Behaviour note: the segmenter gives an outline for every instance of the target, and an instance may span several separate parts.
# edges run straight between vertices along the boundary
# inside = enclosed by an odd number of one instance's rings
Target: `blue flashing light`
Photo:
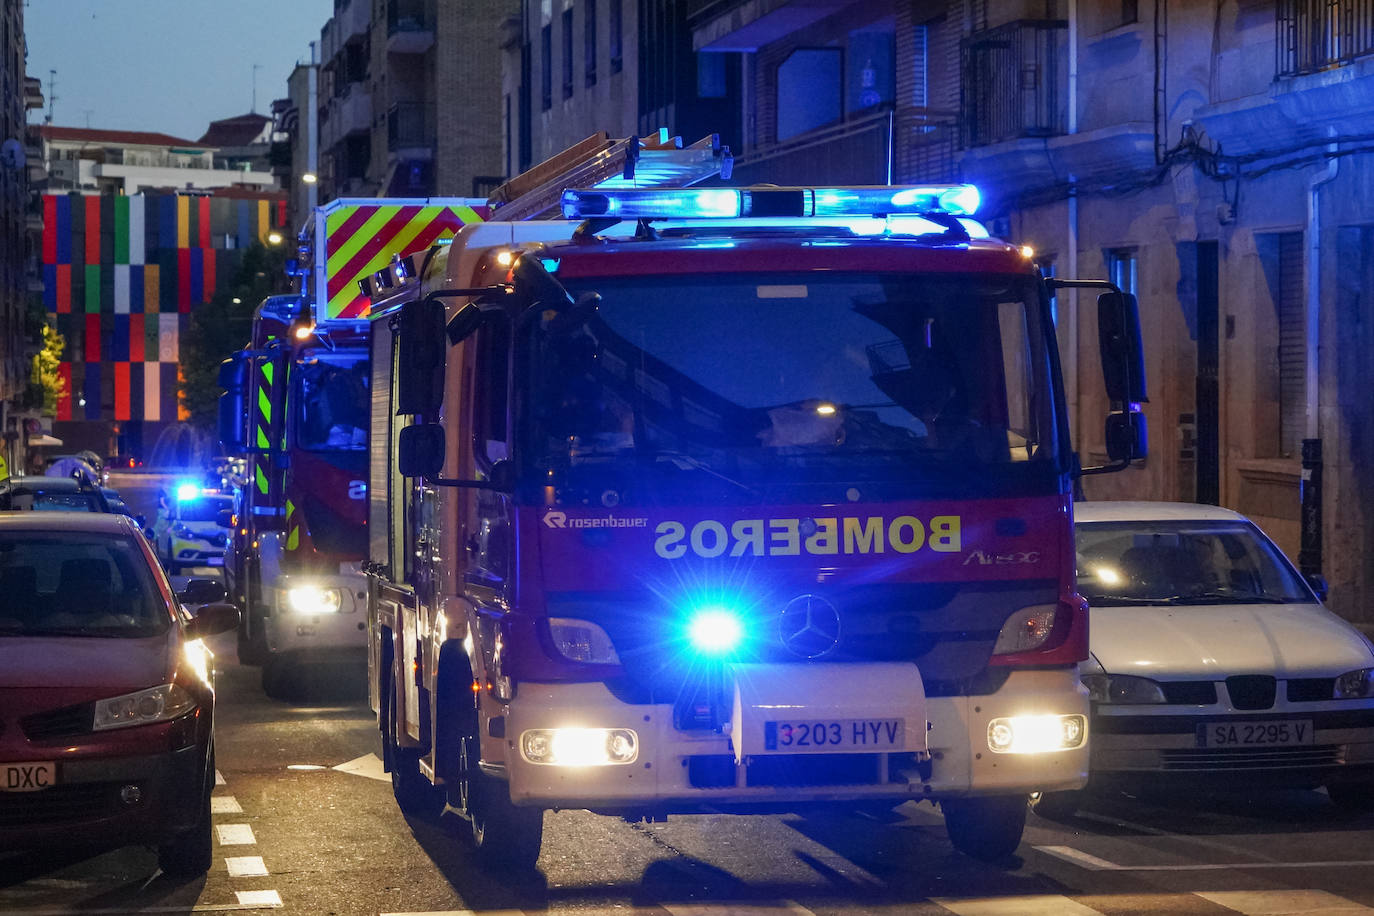
[[[980,205],[980,193],[974,185],[947,186],[823,188],[790,187],[786,188],[622,189],[566,190],[559,201],[565,219],[602,218],[637,219],[865,217],[907,215],[941,212],[956,216],[971,216]]]
[[[709,606],[696,610],[688,620],[687,635],[692,647],[702,654],[712,656],[722,656],[733,652],[744,639],[744,628],[740,615],[729,608],[722,606]]]
[[[176,489],[176,499],[179,501],[188,501],[198,499],[201,495],[201,487],[193,483],[180,483]]]
[[[539,261],[544,270],[550,274],[555,274],[558,270],[562,259],[552,258],[541,258]]]

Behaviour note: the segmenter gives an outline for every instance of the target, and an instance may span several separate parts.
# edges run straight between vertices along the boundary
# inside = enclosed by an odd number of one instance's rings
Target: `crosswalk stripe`
[[[211,810],[213,814],[243,813],[243,809],[234,796],[213,796],[211,799]]]
[[[230,824],[226,825],[216,825],[215,829],[220,845],[254,845],[256,841],[251,826],[247,824]]]
[[[1102,916],[1100,911],[1083,905],[1066,896],[1047,894],[984,898],[929,898],[932,902],[959,916]]]
[[[236,891],[236,897],[241,906],[274,907],[283,907],[282,899],[276,890],[259,890],[257,891]]]
[[[658,905],[674,916],[780,916],[780,914],[793,914],[793,916],[814,916],[812,911],[790,900],[782,900],[775,903],[739,903],[719,902],[696,904],[674,904],[662,903]]]
[[[1141,865],[1126,865],[1115,863],[1067,846],[1033,846],[1036,850],[1091,870],[1162,872],[1169,871],[1212,871],[1262,869],[1349,868],[1368,868],[1374,865],[1374,860],[1332,860],[1275,862],[1271,861],[1258,861],[1223,863],[1184,863]]]
[[[1275,889],[1259,891],[1194,892],[1198,896],[1247,916],[1291,916],[1295,914],[1319,914],[1323,916],[1351,916],[1374,913],[1373,909],[1323,890],[1285,890]]]
[[[241,857],[226,857],[225,861],[230,877],[258,877],[267,876],[269,873],[261,856],[245,856]]]

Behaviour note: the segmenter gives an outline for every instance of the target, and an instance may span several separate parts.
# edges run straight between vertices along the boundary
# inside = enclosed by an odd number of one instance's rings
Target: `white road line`
[[[216,831],[220,845],[254,845],[256,841],[251,826],[246,824],[230,824],[226,825],[216,825]]]
[[[1322,890],[1284,890],[1275,889],[1255,892],[1193,892],[1198,896],[1229,909],[1251,916],[1293,916],[1297,914],[1320,914],[1324,916],[1350,916],[1372,913],[1373,909]]]
[[[380,916],[479,916],[477,912],[470,910],[465,909],[461,910],[397,912],[380,914]],[[503,910],[480,910],[480,916],[525,916],[525,910],[501,909]]]
[[[221,772],[216,769],[215,774],[215,786],[222,786],[226,784],[226,782]]]
[[[334,770],[389,783],[391,776],[384,771],[382,761],[374,753],[370,753],[331,768]]]
[[[928,898],[935,903],[958,916],[1102,916],[1100,911],[1083,905],[1065,896],[1047,894],[1043,895],[1014,896],[990,898]]]
[[[1225,870],[1323,868],[1366,868],[1374,866],[1374,860],[1326,860],[1303,862],[1283,862],[1259,861],[1224,863],[1190,863],[1143,865],[1124,865],[1105,860],[1068,846],[1033,846],[1037,850],[1091,870],[1168,872],[1173,871],[1220,871]]]
[[[243,809],[234,796],[231,795],[227,796],[213,796],[211,799],[211,809],[213,814],[243,813]]]
[[[774,904],[739,903],[721,902],[694,904],[676,904],[660,903],[659,906],[674,916],[779,916],[779,914],[793,914],[793,916],[814,916],[812,911],[792,901],[782,900]]]
[[[269,874],[262,857],[258,856],[245,856],[241,857],[226,857],[225,861],[230,877],[261,877]]]
[[[235,893],[240,905],[260,907],[282,907],[282,901],[277,891],[273,890],[262,890],[258,891],[239,891]]]
[[[79,916],[130,916],[130,914],[165,914],[210,913],[260,910],[267,908],[276,908],[282,905],[278,899],[277,903],[198,904],[193,906],[140,906],[134,911],[126,907],[118,908],[100,908],[75,910],[70,908],[49,909],[4,910],[5,916]]]

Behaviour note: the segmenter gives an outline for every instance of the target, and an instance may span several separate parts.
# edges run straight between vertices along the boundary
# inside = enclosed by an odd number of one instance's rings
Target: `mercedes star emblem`
[[[839,644],[841,626],[839,613],[832,603],[819,596],[808,594],[792,599],[783,609],[778,620],[779,634],[783,646],[798,656],[809,659],[819,658],[832,652]]]

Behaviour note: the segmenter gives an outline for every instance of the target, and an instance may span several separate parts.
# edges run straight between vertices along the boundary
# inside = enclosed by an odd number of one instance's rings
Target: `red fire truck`
[[[220,436],[228,449],[248,455],[246,472],[237,491],[234,525],[225,561],[227,586],[242,610],[237,652],[242,663],[263,665],[262,686],[271,697],[283,693],[296,666],[354,655],[361,660],[366,642],[366,581],[359,569],[367,556],[367,494],[369,385],[367,300],[356,284],[397,252],[422,251],[463,225],[481,221],[486,202],[463,199],[340,199],[317,209],[301,235],[302,251],[311,258],[304,270],[291,261],[288,272],[306,279],[301,294],[268,297],[255,312],[250,343],[221,367]]]
[[[405,279],[373,304],[369,599],[371,692],[396,797],[406,811],[456,810],[482,858],[528,866],[538,857],[545,809],[580,808],[634,820],[707,810],[744,813],[823,805],[884,810],[909,800],[939,803],[954,848],[985,859],[1008,855],[1022,838],[1028,792],[1082,787],[1087,776],[1087,698],[1075,666],[1087,656],[1087,609],[1075,590],[1071,492],[1079,475],[1123,468],[1145,454],[1144,383],[1135,300],[1104,281],[1046,281],[1019,248],[990,238],[974,219],[976,188],[959,186],[565,191],[562,224],[484,223],[397,272]],[[1111,465],[1082,469],[1071,445],[1050,300],[1060,286],[1097,287]]]

